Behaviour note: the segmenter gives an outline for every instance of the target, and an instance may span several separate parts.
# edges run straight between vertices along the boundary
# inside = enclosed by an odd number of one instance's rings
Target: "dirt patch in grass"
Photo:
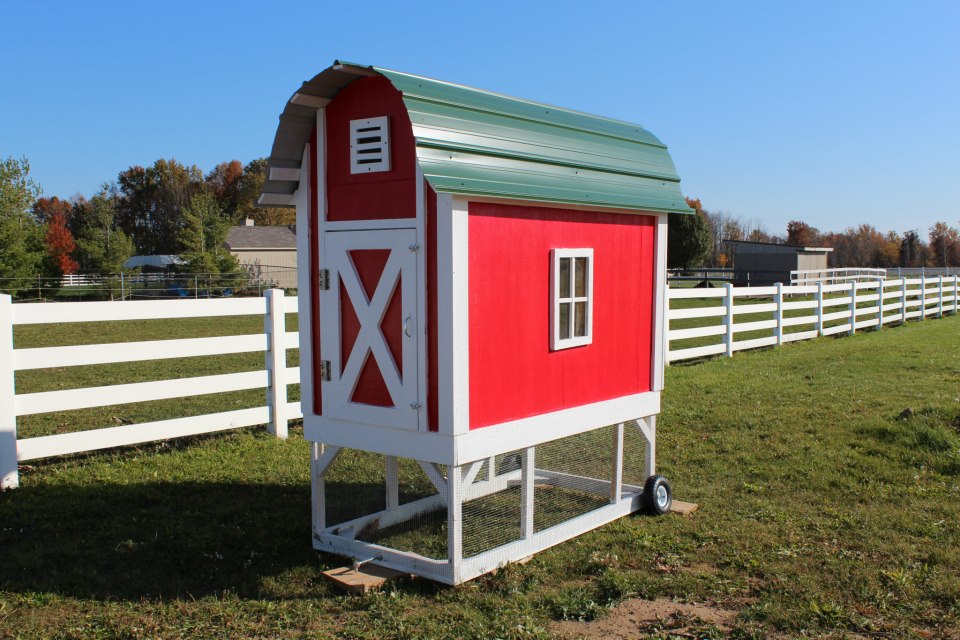
[[[673,634],[695,633],[698,638],[706,630],[722,633],[728,632],[738,613],[705,604],[675,602],[664,598],[654,600],[634,599],[626,600],[613,608],[609,614],[599,619],[587,622],[564,621],[554,623],[551,630],[560,638],[589,638],[622,639],[636,638],[641,633],[667,629]]]

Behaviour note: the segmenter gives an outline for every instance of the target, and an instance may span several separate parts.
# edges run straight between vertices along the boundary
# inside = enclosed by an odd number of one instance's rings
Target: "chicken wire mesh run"
[[[449,560],[452,542],[455,557],[467,560],[480,556],[494,563],[513,561],[528,539],[557,536],[553,544],[571,537],[558,526],[640,492],[643,482],[645,440],[635,423],[626,424],[620,440],[617,426],[609,426],[485,459],[454,469],[439,465],[345,449],[331,465],[325,476],[325,520],[328,532],[437,561]],[[613,480],[619,468],[623,476],[619,493]],[[617,461],[618,449],[624,452],[624,460]],[[451,521],[459,530],[450,535]]]
[[[326,526],[335,533],[358,541],[371,543],[436,559],[447,559],[446,512],[447,496],[438,492],[424,471],[416,461],[357,450],[343,449],[331,465],[324,478],[324,495],[323,506]],[[388,476],[393,477],[390,466],[395,464],[395,481],[388,482]],[[446,469],[438,465],[438,472],[444,474]]]

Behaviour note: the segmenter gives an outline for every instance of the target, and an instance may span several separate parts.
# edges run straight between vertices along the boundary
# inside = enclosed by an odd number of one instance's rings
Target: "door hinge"
[[[416,410],[420,410],[422,406],[422,404],[418,401],[413,401],[415,402],[410,402],[410,405],[411,409]]]
[[[322,381],[331,381],[331,365],[330,361],[326,360],[322,360],[320,363],[320,377]]]
[[[318,273],[318,290],[330,290],[330,278],[328,269],[320,269]]]
[[[408,246],[409,250],[416,253],[420,251],[420,244],[416,243],[413,243]]]

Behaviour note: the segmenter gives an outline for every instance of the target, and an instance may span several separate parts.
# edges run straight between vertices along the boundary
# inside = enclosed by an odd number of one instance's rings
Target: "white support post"
[[[11,296],[0,294],[0,490],[13,489],[19,487],[16,422],[16,415],[14,406],[15,396],[15,381],[13,365],[13,312]]]
[[[311,495],[313,510],[313,531],[314,535],[318,535],[325,527],[325,487],[324,474],[320,473],[319,460],[323,453],[323,445],[318,443],[311,443]]]
[[[783,299],[783,286],[781,282],[776,282],[775,285],[776,289],[775,298],[775,302],[777,307],[776,312],[776,325],[775,330],[776,344],[779,346],[783,344],[783,322],[784,318]]]
[[[521,503],[521,531],[523,539],[529,539],[533,537],[534,531],[534,504],[535,482],[535,447],[529,447],[525,449],[522,461],[522,469],[521,476],[522,480]]]
[[[341,447],[332,446],[327,448],[324,444],[312,443],[311,450],[312,495],[314,518],[314,534],[318,535],[326,527],[325,508],[325,475],[341,451]]]
[[[385,508],[388,510],[397,508],[399,505],[399,468],[397,456],[388,456],[385,456],[385,485],[386,493]]]
[[[907,286],[906,277],[901,276],[901,320],[900,324],[905,324],[907,319]]]
[[[732,283],[725,283],[724,285],[726,292],[725,300],[726,310],[724,317],[724,324],[726,329],[725,340],[726,352],[727,357],[733,357],[734,317],[734,287]]]
[[[939,274],[938,279],[938,304],[937,317],[942,319],[943,315],[943,301],[944,297],[943,276]]]
[[[622,494],[623,478],[624,428],[624,423],[620,423],[616,425],[613,434],[613,450],[612,475],[610,497],[611,504],[617,503],[620,499]]]
[[[882,329],[884,320],[883,312],[884,308],[884,279],[880,277],[877,281],[877,293],[878,297],[877,306],[877,317],[878,321],[877,328],[878,331]]]
[[[496,456],[490,456],[487,463],[488,471],[488,480],[493,480],[496,475]]]
[[[271,289],[266,291],[266,302],[267,310],[264,321],[268,342],[268,349],[266,353],[266,366],[269,384],[267,398],[270,420],[268,424],[268,431],[280,438],[287,438],[288,430],[286,357],[286,339],[284,290],[280,289]]]
[[[848,334],[853,335],[856,331],[856,321],[857,299],[857,281],[850,281],[850,297],[851,299],[849,304],[850,322],[850,328]]]
[[[463,482],[462,466],[450,466],[448,470],[447,495],[448,505],[448,559],[453,575],[453,580],[459,583],[459,573],[462,566],[463,552]]]
[[[924,320],[926,315],[926,276],[924,272],[921,276],[920,299],[920,320]]]
[[[821,279],[817,284],[816,303],[817,301],[816,314],[816,329],[818,337],[823,337],[823,310],[824,308],[823,283]]]
[[[645,451],[645,471],[646,477],[650,477],[656,473],[656,414],[646,418],[647,430],[646,429],[647,443]]]

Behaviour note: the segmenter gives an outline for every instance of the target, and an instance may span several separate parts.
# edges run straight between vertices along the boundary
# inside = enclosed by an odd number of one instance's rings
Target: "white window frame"
[[[550,348],[554,351],[592,344],[593,326],[592,320],[594,303],[593,295],[594,253],[593,248],[576,248],[572,249],[551,249],[551,341]],[[587,276],[585,280],[585,296],[575,296],[576,258],[587,258]],[[576,302],[586,302],[585,336],[574,336]],[[562,259],[570,259],[570,291],[560,292],[560,263]],[[570,312],[568,324],[570,336],[560,336],[560,304],[570,304]]]

